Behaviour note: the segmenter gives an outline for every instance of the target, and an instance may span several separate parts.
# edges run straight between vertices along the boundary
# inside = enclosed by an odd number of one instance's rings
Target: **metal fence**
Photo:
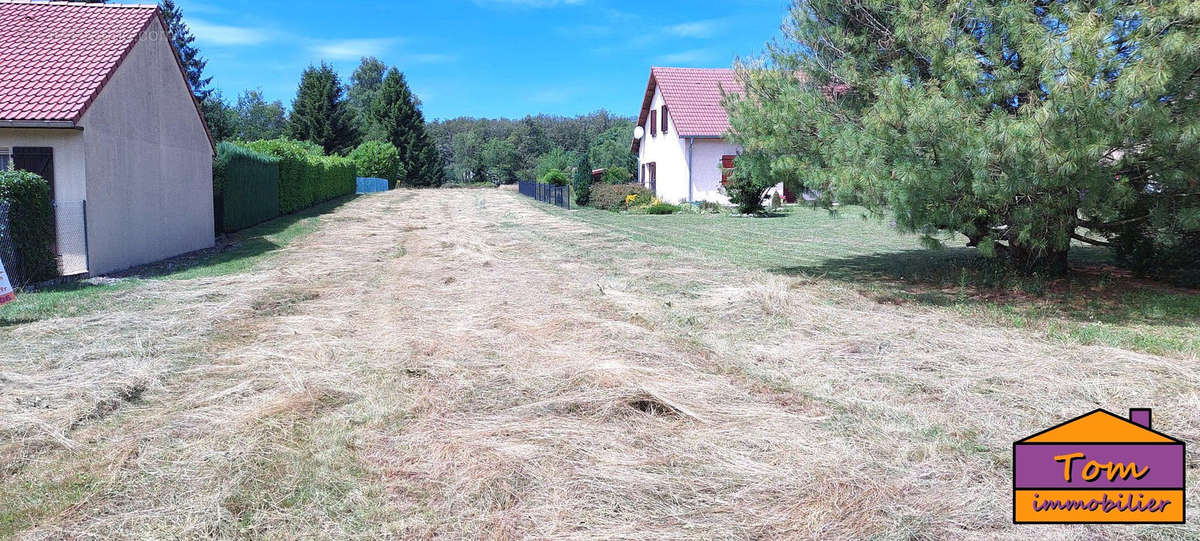
[[[56,245],[59,261],[59,269],[62,276],[75,276],[88,273],[86,201],[56,201],[54,207],[57,236]]]
[[[565,209],[570,209],[570,188],[567,186],[558,186],[532,181],[519,181],[519,192],[524,195],[535,199],[539,201],[555,205]]]
[[[11,273],[18,268],[18,262],[15,244],[13,240],[10,219],[10,203],[5,201],[0,201],[0,259],[3,263],[4,268],[9,272],[10,278],[14,285],[18,283],[22,282],[22,278]]]

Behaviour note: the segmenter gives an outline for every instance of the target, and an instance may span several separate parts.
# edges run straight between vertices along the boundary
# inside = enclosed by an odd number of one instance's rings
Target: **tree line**
[[[613,181],[628,181],[637,167],[637,159],[630,150],[635,120],[629,117],[614,116],[603,109],[589,114],[572,117],[547,115],[527,116],[521,119],[485,119],[465,117],[433,122],[429,125],[429,130],[440,152],[443,167],[454,181],[462,183],[487,182],[498,184],[511,183],[520,180],[541,180],[552,170],[567,172],[575,171],[585,159],[590,168],[609,170],[607,178]]]

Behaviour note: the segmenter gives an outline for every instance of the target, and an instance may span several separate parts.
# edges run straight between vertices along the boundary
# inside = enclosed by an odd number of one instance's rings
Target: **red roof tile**
[[[155,6],[0,2],[0,120],[55,120],[78,121],[157,12]]]

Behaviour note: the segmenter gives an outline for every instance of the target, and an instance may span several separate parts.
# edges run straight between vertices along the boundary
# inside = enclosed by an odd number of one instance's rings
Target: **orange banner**
[[[1015,491],[1015,523],[1184,523],[1185,501],[1184,490],[1049,490],[1026,489]]]

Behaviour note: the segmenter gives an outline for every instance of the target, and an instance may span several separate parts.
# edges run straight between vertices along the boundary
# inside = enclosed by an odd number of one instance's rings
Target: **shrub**
[[[591,186],[591,207],[607,210],[625,210],[627,206],[626,198],[632,194],[638,199],[649,201],[653,200],[654,194],[640,185],[636,184],[622,184],[618,185],[598,184]]]
[[[377,141],[366,141],[354,149],[348,157],[356,163],[356,173],[359,177],[382,178],[388,181],[389,189],[394,189],[404,178],[404,168],[401,162],[398,149],[392,143]]]
[[[279,216],[279,158],[258,152],[227,142],[219,143],[213,167],[215,223],[216,229],[221,232],[231,232],[243,229]]]
[[[565,186],[568,184],[569,178],[566,173],[558,169],[550,169],[540,180],[541,182],[557,186]]]
[[[592,184],[593,178],[591,172],[591,163],[587,153],[583,153],[580,158],[575,170],[573,182],[575,194],[575,201],[578,206],[586,206],[590,203],[592,195]]]
[[[280,184],[279,193],[279,211],[284,214],[292,213],[339,196],[353,194],[356,190],[356,163],[348,158],[322,155],[321,147],[314,144],[284,138],[271,140],[250,142],[246,144],[248,148],[280,158],[279,167]]]
[[[772,194],[770,204],[770,208],[773,210],[778,210],[782,208],[783,204],[782,198],[780,196],[778,192]]]
[[[609,184],[624,184],[629,182],[632,178],[632,174],[626,169],[622,167],[614,167],[605,170],[601,177],[602,182]]]
[[[659,201],[649,206],[645,209],[646,214],[655,215],[667,215],[672,214],[680,210],[679,206]]]
[[[17,259],[11,268],[6,268],[14,284],[24,285],[54,278],[58,274],[55,254],[52,250],[55,232],[49,184],[36,174],[23,171],[0,171],[0,200],[9,204],[9,220],[10,232],[16,252]]]

